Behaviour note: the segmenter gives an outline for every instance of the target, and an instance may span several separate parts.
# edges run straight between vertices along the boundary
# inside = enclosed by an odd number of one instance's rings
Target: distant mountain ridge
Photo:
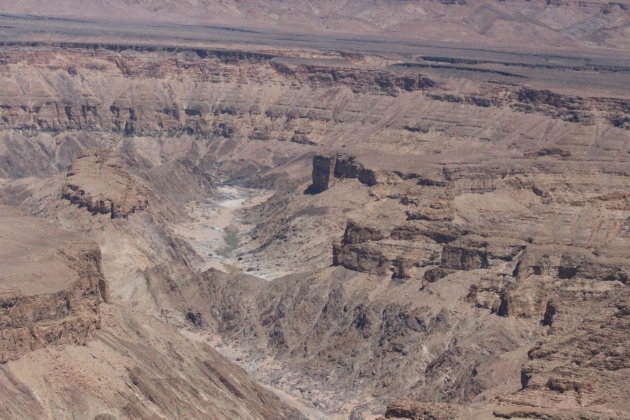
[[[8,14],[19,14],[84,19],[226,25],[237,27],[260,28],[291,32],[316,32],[382,35],[443,41],[552,46],[601,47],[626,49],[630,48],[630,3],[626,1],[528,0],[328,0],[285,0],[59,0],[54,2],[39,0],[10,1],[0,0],[0,12]]]

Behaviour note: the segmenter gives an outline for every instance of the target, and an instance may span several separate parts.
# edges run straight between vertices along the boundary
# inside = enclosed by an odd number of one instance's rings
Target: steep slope
[[[242,370],[229,362],[207,346],[190,342],[170,327],[154,319],[115,305],[102,305],[102,326],[84,346],[65,346],[47,350],[38,350],[0,367],[0,376],[5,391],[2,396],[2,417],[7,419],[34,418],[68,419],[75,418],[103,419],[118,418],[151,419],[168,419],[182,417],[194,419],[276,419],[301,419],[301,415],[283,404],[274,394],[258,385]]]
[[[23,214],[13,207],[0,206],[0,237],[2,241],[0,260],[2,267],[0,282],[2,316],[0,354],[0,363],[18,359],[28,352],[47,346],[67,343],[84,344],[101,325],[99,306],[108,295],[106,283],[100,271],[100,252],[94,243],[83,240],[80,236],[60,231],[44,221]]]
[[[231,419],[301,418],[300,414],[282,404],[275,396],[252,381],[245,372],[231,364],[207,346],[190,342],[163,323],[125,308],[104,303],[107,293],[106,281],[101,271],[100,253],[97,246],[80,235],[61,231],[41,219],[26,216],[13,207],[0,206],[0,259],[1,269],[0,382],[4,391],[0,397],[0,417],[7,419],[39,418],[62,419],[83,418],[97,419],[126,418],[149,419],[173,417]]]
[[[160,265],[180,265],[184,267],[194,267],[201,259],[186,242],[172,231],[169,225],[184,217],[172,200],[177,200],[177,194],[167,196],[138,176],[130,173],[120,153],[100,149],[83,151],[67,170],[53,177],[36,179],[30,178],[17,179],[6,183],[2,195],[6,201],[19,206],[64,228],[90,237],[100,245],[103,256],[102,267],[112,289],[111,300],[115,302],[129,302],[148,313],[159,314],[163,308],[157,308],[153,297],[147,294],[144,272]],[[153,174],[158,183],[165,176],[170,178],[172,188],[177,188],[177,176],[190,176],[189,167],[183,164],[165,168]],[[207,187],[191,182],[179,194],[197,193]]]

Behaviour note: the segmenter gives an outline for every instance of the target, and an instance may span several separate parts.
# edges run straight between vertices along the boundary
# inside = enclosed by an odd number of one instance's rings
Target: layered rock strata
[[[145,208],[147,204],[147,199],[141,191],[136,187],[136,183],[126,170],[122,155],[106,150],[89,150],[81,153],[70,167],[67,172],[61,194],[63,198],[80,207],[85,207],[89,212],[109,215],[113,219],[127,216]]]
[[[3,206],[0,210],[0,234],[3,244],[0,256],[2,265],[0,305],[0,363],[15,360],[36,349],[52,345],[65,344],[85,344],[100,326],[99,306],[108,296],[107,286],[101,271],[101,254],[96,244],[85,241],[78,236],[60,231],[42,220],[24,215],[15,209]]]

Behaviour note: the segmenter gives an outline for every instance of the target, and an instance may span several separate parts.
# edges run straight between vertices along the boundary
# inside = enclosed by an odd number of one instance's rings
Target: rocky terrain
[[[323,381],[341,389],[371,389],[372,396],[389,397],[404,395],[427,401],[447,401],[462,404],[472,401],[495,400],[497,417],[520,418],[521,410],[542,418],[626,418],[628,388],[621,377],[627,368],[627,336],[622,333],[628,298],[627,282],[630,265],[626,253],[627,195],[601,191],[606,198],[595,219],[584,214],[584,204],[562,204],[558,197],[537,193],[531,185],[543,185],[539,177],[526,182],[522,175],[499,175],[494,179],[486,179],[486,188],[470,184],[471,173],[429,181],[418,174],[397,175],[368,169],[345,155],[314,157],[313,184],[320,195],[329,195],[323,202],[335,202],[348,195],[348,188],[367,189],[369,210],[361,209],[362,222],[350,219],[339,242],[331,246],[331,267],[277,279],[270,285],[251,276],[234,276],[211,270],[179,287],[201,323],[242,347],[266,348],[295,369],[308,372],[312,382]],[[605,190],[624,184],[627,174],[605,177]],[[344,406],[349,395],[320,399],[321,405]],[[575,167],[573,174],[583,182],[588,178]],[[553,176],[546,172],[544,185],[552,185]],[[535,206],[555,206],[553,213]],[[452,184],[465,182],[464,192]],[[583,202],[593,203],[598,199],[582,197]]]
[[[298,49],[291,41],[245,42],[236,35],[231,42],[213,44],[176,38],[171,46],[147,41],[7,39],[0,51],[0,197],[4,221],[0,227],[6,308],[1,353],[5,418],[294,418],[521,419],[625,419],[630,417],[628,308],[630,267],[630,93],[627,88],[629,61],[601,49],[581,54],[570,48],[550,55],[400,44],[326,49],[316,38]],[[489,38],[518,2],[467,2],[432,2],[432,13],[455,13],[469,25],[481,25]],[[517,4],[543,20],[560,10],[601,15],[623,27],[623,4],[565,2]],[[599,40],[574,28],[556,45],[628,45],[601,29]],[[553,46],[558,29],[535,33]]]
[[[1,414],[3,418],[172,418],[185,414],[190,418],[299,418],[299,414],[283,405],[274,395],[253,382],[244,372],[232,365],[207,346],[189,342],[164,324],[123,307],[109,304],[108,286],[101,269],[101,254],[96,244],[77,234],[61,231],[43,220],[25,215],[15,208],[2,206],[0,210],[0,235],[3,244],[0,256],[2,267],[2,327],[0,339],[0,358],[3,389]],[[191,399],[198,402],[191,407]]]
[[[1,235],[3,243],[1,260],[3,264],[2,283],[2,336],[0,358],[1,363],[18,359],[30,351],[62,343],[84,344],[100,326],[99,304],[107,298],[107,287],[100,268],[100,252],[96,244],[85,242],[78,236],[56,230],[53,226],[35,218],[24,215],[14,208],[2,206],[1,211]]]
[[[120,217],[126,217],[130,214],[143,209],[148,202],[141,192],[137,189],[133,180],[123,169],[124,163],[121,156],[110,151],[89,151],[81,153],[68,170],[61,194],[63,198],[80,207],[84,207],[91,212],[109,215],[112,219]]]

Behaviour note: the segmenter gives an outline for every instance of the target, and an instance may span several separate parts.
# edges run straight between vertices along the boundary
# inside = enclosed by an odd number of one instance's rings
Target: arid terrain
[[[79,0],[0,2],[0,385],[0,418],[85,419],[473,419],[630,420],[630,6],[625,2],[556,0],[314,1]]]

